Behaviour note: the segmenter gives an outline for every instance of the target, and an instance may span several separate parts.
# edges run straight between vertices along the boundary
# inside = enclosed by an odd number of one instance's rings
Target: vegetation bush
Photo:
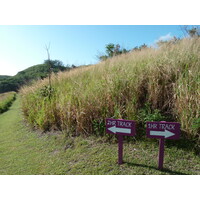
[[[2,113],[8,110],[10,106],[11,106],[13,101],[14,101],[16,97],[16,93],[14,92],[10,92],[6,93],[0,94],[0,113]]]
[[[3,80],[10,78],[11,76],[4,75],[0,75],[0,81]]]
[[[200,116],[200,38],[186,38],[173,43],[165,43],[158,48],[145,48],[140,51],[135,51],[110,58],[98,64],[84,68],[74,69],[68,72],[59,73],[52,76],[52,86],[54,90],[51,98],[47,98],[39,92],[43,88],[49,84],[47,79],[36,82],[34,85],[21,88],[23,112],[26,118],[32,125],[45,130],[61,129],[70,134],[77,135],[82,134],[86,135],[93,134],[105,134],[105,130],[103,127],[106,118],[120,118],[139,121],[143,125],[145,120],[163,120],[170,119],[181,123],[181,128],[188,138],[199,138],[199,127],[191,128],[198,125],[197,120]]]

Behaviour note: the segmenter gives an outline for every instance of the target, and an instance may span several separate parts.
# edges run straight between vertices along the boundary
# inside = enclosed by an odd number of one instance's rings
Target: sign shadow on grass
[[[161,169],[163,170],[158,170],[158,168],[153,166],[143,165],[145,164],[139,164],[135,163],[127,162],[124,161],[124,164],[125,162],[128,166],[137,167],[142,167],[152,169],[156,169],[154,170],[165,172],[170,174],[171,175],[190,175],[185,173],[184,173],[176,171],[173,171],[169,169],[165,168]]]

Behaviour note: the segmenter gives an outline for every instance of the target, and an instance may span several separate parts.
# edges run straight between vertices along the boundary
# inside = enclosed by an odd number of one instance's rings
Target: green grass
[[[16,92],[6,92],[8,93],[4,93],[0,94],[0,113],[2,113],[8,110],[10,106],[11,106],[13,101],[15,100],[16,96]]]
[[[117,163],[117,144],[114,140],[106,141],[107,137],[96,137],[92,136],[83,138],[83,136],[75,137],[70,137],[64,138],[64,134],[52,135],[38,134],[32,131],[23,124],[23,118],[20,107],[20,100],[18,97],[11,107],[10,110],[0,115],[0,174],[200,174],[200,157],[192,151],[192,145],[190,150],[188,144],[185,146],[180,142],[166,142],[164,167],[166,167],[164,171],[157,170],[158,140],[142,139],[133,139],[129,142],[125,142],[124,147],[124,164],[120,166]]]

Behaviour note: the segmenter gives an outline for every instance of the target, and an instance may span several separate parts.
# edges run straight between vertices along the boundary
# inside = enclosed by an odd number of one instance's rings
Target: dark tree
[[[193,26],[183,25],[185,26],[180,26],[180,28],[186,38],[188,36],[192,38],[195,37],[200,37],[200,26],[198,25],[191,25]]]
[[[108,56],[108,57],[112,57],[114,55],[115,45],[113,43],[109,43],[111,44],[106,45],[106,52]]]

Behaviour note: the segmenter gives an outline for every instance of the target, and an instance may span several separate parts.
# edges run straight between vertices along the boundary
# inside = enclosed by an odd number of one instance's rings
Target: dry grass
[[[86,135],[102,133],[103,135],[105,118],[110,117],[136,120],[140,120],[139,115],[140,111],[148,104],[152,112],[156,109],[160,111],[162,115],[181,122],[181,126],[188,136],[199,137],[199,128],[192,129],[194,122],[200,118],[200,39],[185,39],[173,44],[167,44],[158,49],[148,48],[141,51],[133,52],[127,54],[114,57],[96,65],[72,70],[68,72],[60,73],[57,75],[53,75],[52,82],[54,90],[53,96],[50,99],[41,95],[41,88],[49,84],[47,79],[37,82],[31,86],[22,88],[21,91],[23,103],[23,111],[29,122],[35,126],[45,130],[54,129],[60,129],[64,130],[68,133],[77,135],[82,134]]]

